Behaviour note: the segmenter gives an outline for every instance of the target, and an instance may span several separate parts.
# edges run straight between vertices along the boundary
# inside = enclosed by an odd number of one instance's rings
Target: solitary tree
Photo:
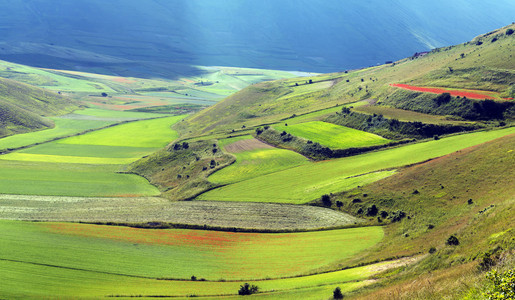
[[[334,291],[333,292],[333,298],[336,299],[343,299],[343,295],[341,291],[340,287],[336,287]]]
[[[323,196],[322,194],[321,200],[323,205],[326,206],[331,206],[332,204],[332,202],[329,195],[325,194]]]
[[[254,285],[250,285],[249,283],[245,283],[245,284],[240,286],[240,288],[238,292],[239,295],[250,295],[258,292],[259,288],[258,286]]]

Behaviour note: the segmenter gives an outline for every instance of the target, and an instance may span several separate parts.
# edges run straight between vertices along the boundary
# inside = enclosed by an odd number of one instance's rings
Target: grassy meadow
[[[177,133],[169,128],[176,122],[180,121],[184,116],[176,116],[146,120],[135,121],[62,139],[13,152],[0,157],[0,179],[0,193],[9,194],[52,195],[75,196],[149,196],[158,195],[159,191],[145,179],[136,175],[117,173],[126,165],[161,148],[177,137]],[[110,118],[130,119],[136,117],[148,117],[152,114],[116,112]],[[91,110],[89,116],[82,111],[83,115],[97,118],[101,118],[109,115],[103,110]],[[85,129],[78,126],[71,126],[70,130],[78,131]],[[84,122],[69,122],[68,124],[83,125]],[[29,142],[30,136],[20,140]],[[62,130],[55,134],[65,134]]]
[[[343,149],[357,147],[362,147],[382,145],[391,141],[377,135],[362,131],[346,127],[320,121],[309,122],[291,125],[273,126],[273,128],[279,131],[284,131],[298,137],[301,137],[331,148],[338,149]]]
[[[223,139],[219,141],[225,152],[231,153],[236,156],[236,162],[229,166],[212,174],[208,179],[212,182],[220,184],[226,184],[249,179],[308,163],[308,159],[297,153],[292,151],[270,147],[261,148],[260,146],[256,146],[234,152],[227,151],[228,147],[240,145],[244,146],[246,142],[256,141],[250,136],[244,136],[240,137]]]
[[[381,170],[396,168],[420,162],[447,154],[510,134],[515,133],[515,127],[502,129],[470,133],[443,138],[439,140],[433,140],[380,151],[362,154],[362,155],[308,164],[225,186],[202,194],[198,198],[202,200],[237,201],[290,203],[302,204],[316,199],[324,194],[346,190],[389,176],[392,172],[369,173]],[[290,183],[287,189],[282,185],[286,182]],[[361,178],[355,176],[363,174]]]
[[[384,235],[381,227],[368,227],[312,232],[276,234],[237,233],[214,231],[171,229],[160,230],[110,226],[64,223],[31,223],[15,221],[1,221],[2,234],[0,246],[2,254],[1,260],[17,261],[27,263],[57,266],[63,268],[147,278],[190,279],[192,275],[210,280],[244,280],[291,277],[330,270],[343,263],[349,258],[379,242]]]

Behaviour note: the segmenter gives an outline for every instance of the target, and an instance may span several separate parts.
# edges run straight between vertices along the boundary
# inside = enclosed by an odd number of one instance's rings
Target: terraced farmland
[[[31,223],[15,221],[0,221],[3,234],[0,243],[1,255],[0,260],[43,265],[93,272],[147,278],[163,278],[190,279],[192,275],[210,280],[244,280],[298,276],[318,271],[336,269],[349,257],[379,242],[384,235],[381,227],[367,227],[315,232],[279,234],[233,233],[227,232],[173,229],[168,230],[138,229],[134,228],[64,223]]]
[[[224,150],[236,156],[236,162],[230,166],[218,171],[208,178],[212,182],[222,184],[231,183],[257,177],[262,175],[271,173],[308,163],[308,159],[292,151],[274,148],[255,139],[250,136],[243,136],[243,137],[223,139],[220,143]]]
[[[0,156],[0,179],[0,193],[9,194],[84,196],[150,196],[159,194],[158,190],[149,184],[145,179],[135,175],[117,173],[123,170],[123,166],[155,151],[177,137],[177,133],[171,130],[170,126],[182,119],[182,116],[171,117],[133,122],[112,127],[32,147]],[[151,116],[150,114],[130,113],[125,114],[120,112],[113,114],[112,118],[118,117],[131,118],[138,116]],[[91,112],[92,116],[100,117],[106,113],[97,109]],[[72,127],[72,130],[80,130],[80,127]],[[79,125],[85,124],[79,121]],[[149,136],[148,132],[154,133]],[[29,136],[26,141],[30,140]]]
[[[384,172],[372,173],[380,170],[396,168],[437,157],[510,134],[515,133],[515,127],[503,129],[463,134],[386,150],[368,153],[357,156],[308,164],[225,186],[208,192],[197,197],[202,200],[237,201],[287,203],[303,204],[328,193],[346,190],[381,179],[394,173],[392,172]],[[284,183],[288,183],[288,188],[284,187]],[[365,174],[360,177],[355,176]]]
[[[272,126],[279,131],[285,131],[295,136],[301,137],[321,144],[328,147],[338,149],[342,149],[358,147],[362,147],[382,145],[391,141],[377,135],[354,129],[329,123],[320,121],[313,121],[304,123],[290,125]]]

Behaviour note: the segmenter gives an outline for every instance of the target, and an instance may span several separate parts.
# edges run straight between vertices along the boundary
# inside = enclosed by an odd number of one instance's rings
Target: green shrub
[[[333,292],[333,299],[343,299],[344,296],[343,295],[341,291],[340,287],[336,287],[334,291]]]
[[[240,288],[238,292],[239,295],[250,295],[258,292],[259,288],[258,286],[254,285],[250,285],[249,283],[245,283],[245,284],[240,286]]]
[[[500,274],[495,270],[487,273],[486,278],[490,280],[494,285],[483,295],[488,299],[515,299],[515,268],[507,271],[502,274]]]
[[[514,30],[511,28],[510,28],[506,30],[506,35],[510,35],[514,33]]]
[[[456,246],[460,244],[460,243],[457,237],[453,235],[452,235],[447,239],[446,244],[449,245]]]

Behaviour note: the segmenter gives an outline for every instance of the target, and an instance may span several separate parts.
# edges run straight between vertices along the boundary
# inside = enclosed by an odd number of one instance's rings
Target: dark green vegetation
[[[2,273],[0,291],[9,297],[42,297],[50,294],[66,297],[145,296],[162,297],[210,296],[237,297],[239,291],[260,298],[326,299],[332,296],[375,299],[477,298],[496,289],[485,276],[490,270],[503,274],[513,266],[515,246],[513,228],[515,131],[512,100],[507,99],[513,92],[514,62],[511,58],[515,35],[508,33],[514,24],[479,37],[468,43],[439,49],[385,65],[353,71],[259,83],[234,94],[220,102],[190,117],[93,109],[82,112],[87,119],[108,122],[107,116],[144,119],[57,140],[47,139],[41,146],[27,143],[35,132],[26,137],[25,148],[0,156],[0,193],[22,194],[0,196],[0,217],[19,221],[0,221],[4,234],[0,262],[7,272]],[[132,81],[138,93],[123,95],[99,89],[99,96],[85,96],[90,106],[122,110],[140,109],[157,112],[168,111],[174,103],[159,104],[153,100],[178,92],[191,104],[218,97],[206,95],[217,90],[219,95],[231,93],[215,80],[184,81],[178,89],[156,81],[116,77],[117,82]],[[492,100],[476,100],[399,89],[394,83],[437,88],[476,90],[481,95],[494,95]],[[74,72],[54,72],[97,79],[100,88],[110,87],[115,77]],[[18,220],[94,222],[99,224],[29,223]],[[229,69],[218,68],[208,76],[226,76]],[[41,274],[45,276],[28,276],[33,284],[25,285],[20,274]],[[119,197],[115,198],[61,197],[66,195]],[[58,277],[70,278],[56,286]],[[97,129],[101,123],[86,125]]]
[[[7,79],[0,78],[0,138],[11,135],[32,131],[46,129],[54,127],[54,123],[45,117],[65,114],[78,108],[78,104],[65,97],[52,92]]]

